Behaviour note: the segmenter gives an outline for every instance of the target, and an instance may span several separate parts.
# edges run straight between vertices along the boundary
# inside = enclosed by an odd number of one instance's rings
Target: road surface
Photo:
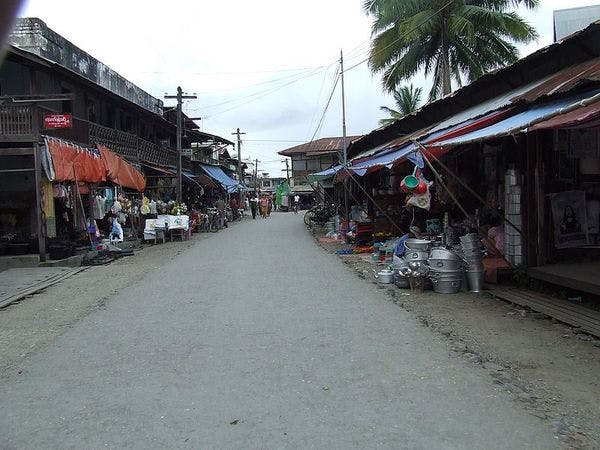
[[[0,448],[188,448],[192,449],[311,448],[424,448],[549,449],[559,446],[547,424],[527,413],[492,383],[491,378],[450,353],[447,343],[379,293],[375,286],[359,278],[336,257],[319,248],[303,226],[301,214],[275,213],[268,219],[246,220],[192,245],[185,252],[108,300],[105,306],[76,323],[70,330],[23,363],[20,373],[0,385]]]

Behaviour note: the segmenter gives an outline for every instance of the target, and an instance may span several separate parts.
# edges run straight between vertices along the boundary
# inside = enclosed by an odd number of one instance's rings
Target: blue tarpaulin
[[[599,91],[593,91],[537,105],[529,107],[526,111],[518,113],[487,127],[450,139],[433,143],[425,146],[432,147],[448,147],[470,143],[509,135],[524,131],[534,124],[549,117],[559,115],[563,109],[573,107],[579,103],[598,94]]]
[[[235,192],[239,190],[245,190],[245,187],[237,181],[228,176],[220,167],[207,165],[205,164],[200,164],[201,168],[212,178],[222,185],[225,190],[229,193]]]

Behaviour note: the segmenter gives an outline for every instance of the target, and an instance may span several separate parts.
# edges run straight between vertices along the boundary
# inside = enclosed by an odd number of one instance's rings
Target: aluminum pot
[[[450,280],[432,279],[433,287],[434,292],[439,293],[448,294],[458,293],[461,289],[462,279],[454,280]]]
[[[405,248],[409,251],[428,251],[431,241],[429,240],[413,238],[408,238],[404,243]]]
[[[429,252],[425,251],[414,251],[413,250],[405,252],[403,259],[408,262],[413,261],[425,261],[427,260],[429,256]]]
[[[446,259],[436,259],[431,257],[428,259],[428,263],[432,271],[449,272],[459,270],[462,268],[462,261],[458,260],[459,259],[454,260]]]
[[[430,252],[429,259],[440,260],[461,260],[460,256],[454,252],[440,247],[435,247]]]
[[[406,277],[400,274],[399,272],[395,271],[394,274],[394,283],[397,287],[402,288],[409,288],[410,286],[409,278]]]
[[[385,284],[390,284],[394,282],[394,271],[388,269],[384,269],[376,273],[375,277],[380,283]]]

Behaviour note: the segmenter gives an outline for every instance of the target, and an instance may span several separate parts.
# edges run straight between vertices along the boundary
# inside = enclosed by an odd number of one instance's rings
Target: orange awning
[[[100,152],[106,168],[106,178],[110,181],[118,185],[142,192],[146,186],[146,181],[141,172],[115,153],[103,145],[97,145],[98,149]]]
[[[81,147],[63,140],[47,137],[46,136],[45,140],[52,159],[52,163],[54,170],[54,181],[60,182],[65,181],[80,181],[90,183],[96,183],[106,180],[106,172],[105,165],[100,153],[97,149]]]

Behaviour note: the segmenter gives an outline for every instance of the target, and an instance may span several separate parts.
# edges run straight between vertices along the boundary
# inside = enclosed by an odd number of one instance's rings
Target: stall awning
[[[195,176],[196,180],[203,186],[209,188],[215,189],[219,187],[218,184],[213,181],[209,176],[202,174]]]
[[[574,110],[568,113],[563,114],[541,122],[529,128],[532,131],[541,129],[570,128],[585,125],[589,125],[590,121],[595,121],[600,118],[600,102],[596,102]]]
[[[120,186],[136,190],[140,192],[144,190],[146,186],[146,181],[143,175],[133,166],[108,148],[102,145],[97,146],[106,167],[106,179]]]
[[[155,171],[165,175],[167,177],[176,177],[176,173],[173,171],[167,168],[150,165],[151,164],[142,163],[141,166],[144,167],[148,168]]]
[[[518,133],[526,130],[540,123],[555,119],[575,111],[581,108],[595,103],[599,100],[598,96],[600,91],[594,91],[544,103],[537,105],[531,106],[526,110],[511,116],[489,126],[463,135],[455,138],[445,140],[441,140],[425,146],[442,149],[442,153],[451,147],[461,145],[502,137]]]
[[[222,185],[225,190],[229,193],[231,193],[239,190],[243,187],[237,181],[229,177],[220,167],[207,165],[205,164],[200,164],[201,168],[212,178]]]
[[[69,181],[78,181],[90,183],[95,183],[106,181],[106,168],[103,159],[99,150],[95,148],[82,147],[70,142],[47,136],[44,137],[45,145],[42,150],[45,169],[49,180],[58,182]]]
[[[336,165],[332,167],[317,173],[310,174],[308,175],[308,179],[312,182],[320,181],[325,180],[334,176],[342,167],[342,165]]]
[[[348,166],[348,170],[359,176],[363,176],[367,173],[377,170],[383,167],[391,168],[393,165],[403,161],[417,150],[414,142],[406,143],[395,147],[388,148],[368,158],[358,159],[353,160]],[[510,113],[511,109],[507,108],[487,114],[481,117],[470,119],[452,127],[419,137],[415,136],[415,140],[419,140],[423,143],[432,143],[444,139],[448,139],[457,136],[463,135],[477,129],[482,128],[503,118]],[[342,170],[339,176],[344,177],[345,170]]]
[[[202,191],[202,195],[204,191],[203,187],[196,178],[196,175],[191,172],[183,170],[182,173],[183,180],[188,182],[196,187]]]

